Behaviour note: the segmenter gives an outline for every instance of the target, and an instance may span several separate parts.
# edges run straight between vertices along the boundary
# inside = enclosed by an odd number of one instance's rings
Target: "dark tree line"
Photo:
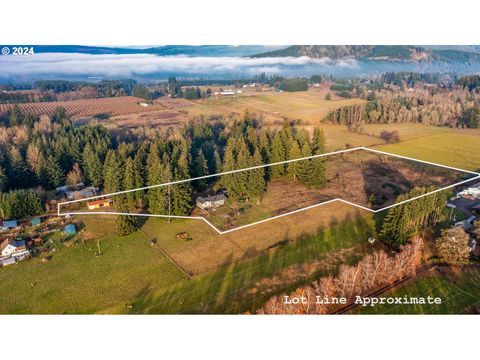
[[[380,236],[384,242],[398,248],[406,243],[423,228],[435,225],[439,221],[447,202],[447,196],[445,192],[438,192],[389,209],[383,221]],[[416,197],[434,190],[434,188],[418,188],[399,196],[396,201],[399,202]]]
[[[73,184],[81,181],[100,188],[106,193],[139,188],[217,173],[319,154],[325,152],[325,140],[322,131],[316,128],[312,139],[306,131],[298,131],[288,123],[275,132],[262,128],[259,120],[247,113],[241,120],[226,120],[221,117],[213,117],[206,120],[198,119],[189,123],[173,137],[167,132],[148,138],[131,135],[126,143],[122,137],[114,137],[101,125],[75,125],[66,117],[64,109],[58,108],[52,117],[38,117],[23,113],[15,107],[0,128],[0,190],[4,193],[41,186],[45,190],[53,189],[66,183]],[[220,179],[220,185],[224,186],[231,197],[257,197],[262,195],[266,187],[266,180],[286,175],[294,181],[300,181],[310,186],[321,186],[325,180],[325,164],[322,157],[315,159],[231,174]],[[153,188],[146,191],[130,192],[114,198],[115,205],[120,213],[144,209],[154,213],[176,215],[188,215],[191,210],[193,193],[205,191],[215,178]],[[135,227],[133,217],[118,217],[119,233],[125,234]]]

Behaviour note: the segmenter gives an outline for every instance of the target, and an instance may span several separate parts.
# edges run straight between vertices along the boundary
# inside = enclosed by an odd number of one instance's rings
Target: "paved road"
[[[471,200],[461,197],[459,198],[448,202],[454,204],[457,208],[459,210],[463,212],[468,215],[468,217],[472,216],[472,214],[470,210],[473,206],[480,204],[480,200]]]

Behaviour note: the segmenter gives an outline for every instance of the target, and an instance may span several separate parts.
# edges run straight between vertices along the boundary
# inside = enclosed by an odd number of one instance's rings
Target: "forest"
[[[65,184],[75,184],[83,181],[109,193],[211,174],[319,154],[325,152],[325,137],[318,127],[311,138],[305,130],[300,130],[286,121],[281,129],[275,132],[262,128],[262,124],[256,117],[246,113],[242,118],[228,121],[222,117],[200,118],[190,122],[178,131],[138,135],[130,134],[129,138],[115,137],[100,125],[75,125],[66,117],[64,109],[58,108],[52,117],[25,114],[15,107],[3,121],[4,126],[0,126],[0,187],[6,203],[15,198],[12,193],[20,189],[42,189],[34,193],[43,193]],[[321,158],[306,161],[222,176],[221,181],[231,199],[261,196],[265,190],[265,183],[271,178],[286,176],[312,186],[323,186],[326,166]],[[210,184],[204,179],[192,183],[188,182],[175,186],[171,192],[161,186],[145,191],[132,192],[115,198],[117,209],[122,212],[144,209],[158,213],[167,211],[173,215],[188,215],[192,207],[192,193],[206,190]],[[33,215],[39,211],[24,210],[4,213],[3,218]],[[134,229],[134,219],[127,217],[119,217],[119,221],[128,223],[122,225],[124,234]]]
[[[396,89],[368,90],[364,87],[354,89],[354,96],[358,96],[367,100],[367,104],[342,107],[333,111],[327,115],[326,120],[332,123],[346,125],[355,131],[362,131],[362,124],[372,124],[381,123],[385,124],[404,123],[421,123],[427,125],[469,128],[480,128],[480,96],[464,88],[444,89],[437,87],[432,88]]]

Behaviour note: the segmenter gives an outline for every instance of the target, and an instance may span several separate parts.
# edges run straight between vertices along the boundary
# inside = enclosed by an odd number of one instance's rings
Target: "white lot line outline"
[[[70,201],[62,202],[57,204],[57,212],[59,216],[80,215],[125,215],[143,217],[174,218],[202,220],[221,235],[270,221],[320,206],[335,202],[342,202],[367,211],[374,213],[380,212],[399,205],[413,201],[426,196],[452,188],[457,186],[480,178],[480,173],[432,162],[417,159],[365,147],[357,147],[353,148],[289,160],[267,164],[241,169],[233,170],[220,173],[165,183],[100,195]],[[475,175],[474,177],[455,183],[409,199],[375,210],[340,198],[336,198],[265,219],[224,231],[220,230],[204,217],[196,216],[184,216],[155,214],[114,212],[103,211],[95,212],[83,211],[60,213],[60,206],[85,201],[96,199],[105,198],[117,195],[160,187],[167,186],[225,175],[245,171],[285,164],[298,161],[305,160],[356,151],[363,150],[426,164]]]

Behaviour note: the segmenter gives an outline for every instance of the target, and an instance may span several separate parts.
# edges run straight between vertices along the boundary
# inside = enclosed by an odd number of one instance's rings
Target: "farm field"
[[[378,149],[396,154],[456,167],[462,168],[462,169],[475,171],[480,169],[480,132],[476,131],[449,129],[440,128],[441,133],[426,135],[407,139],[398,143],[379,146]]]
[[[74,119],[83,117],[99,115],[119,115],[160,110],[165,109],[160,105],[155,105],[148,107],[143,107],[137,103],[145,101],[135,97],[127,96],[119,97],[92,99],[66,101],[50,102],[23,103],[17,104],[22,111],[41,115],[52,115],[54,111],[57,107],[65,107],[66,113]],[[0,104],[0,113],[6,112],[11,109],[14,105],[10,104]]]
[[[354,313],[367,314],[458,314],[478,311],[480,304],[480,269],[470,269],[461,270],[457,269],[449,270],[445,273],[426,276],[402,286],[395,290],[381,295],[381,296],[408,297],[425,297],[429,296],[442,298],[442,303],[437,305],[425,305],[421,304],[403,305],[378,305],[374,307],[357,307]]]
[[[94,256],[97,246],[96,241],[88,241],[84,244],[80,244],[67,247],[58,242],[57,246],[59,250],[53,254],[52,259],[47,263],[43,263],[41,258],[35,258],[0,270],[0,291],[2,298],[0,305],[0,314],[92,313],[101,308],[124,303],[152,288],[159,288],[185,279],[184,274],[166,259],[156,248],[152,248],[145,237],[138,232],[126,237],[111,235],[101,238],[100,243],[102,256]],[[103,220],[103,226],[114,225],[114,221]],[[93,227],[87,224],[88,229]]]
[[[113,235],[115,218],[106,216],[82,216],[74,219],[85,222],[84,237],[87,241],[68,247],[58,243],[59,250],[48,263],[43,263],[40,257],[0,270],[0,290],[2,294],[0,313],[88,313],[100,311],[115,312],[145,311],[152,312],[231,312],[252,310],[271,294],[288,286],[295,286],[320,273],[334,271],[336,264],[346,261],[353,261],[372,248],[365,239],[374,232],[374,223],[372,217],[346,207],[329,208],[330,218],[323,214],[321,222],[317,220],[318,213],[312,212],[301,229],[290,224],[284,226],[265,224],[257,229],[254,235],[247,231],[220,236],[206,225],[196,221],[163,221],[150,219],[141,227],[141,231],[123,238]],[[184,274],[161,254],[162,248],[184,269],[194,275],[192,280],[187,280]],[[175,235],[179,231],[190,231],[193,240],[178,239]],[[165,305],[164,301],[168,301],[169,310],[150,307],[157,303]],[[97,245],[95,239],[100,241],[102,256],[95,256]],[[178,301],[191,292],[195,294],[188,302]],[[149,239],[155,239],[159,248],[150,246]],[[156,293],[164,294],[158,302]],[[132,304],[134,308],[125,308],[125,304]],[[226,289],[229,293],[228,298],[224,299]],[[215,305],[198,308],[208,303]],[[149,303],[150,296],[154,296],[154,301]]]
[[[315,208],[283,218],[276,219],[231,233],[220,235],[204,222],[199,220],[172,220],[169,224],[166,220],[154,219],[148,219],[140,229],[149,237],[156,240],[159,246],[163,249],[190,274],[199,274],[210,271],[229,263],[243,259],[252,258],[270,249],[278,248],[288,243],[293,243],[300,238],[313,235],[329,227],[345,223],[360,221],[372,224],[373,219],[370,213],[344,204],[331,204]],[[191,235],[192,240],[177,239],[175,235],[181,232],[186,232]],[[363,237],[357,241],[367,241]],[[297,226],[300,222],[303,226]]]
[[[229,97],[212,97],[205,99],[191,101],[196,105],[190,108],[186,108],[191,115],[204,115],[220,113],[225,114],[233,113],[238,115],[242,115],[247,111],[253,112],[262,115],[267,123],[271,123],[281,120],[285,117],[293,119],[300,119],[304,122],[319,123],[327,113],[339,107],[363,103],[364,101],[360,99],[347,99],[336,96],[328,87],[323,87],[319,88],[311,88],[307,91],[295,92],[270,92],[266,93],[256,92],[252,92]],[[332,100],[324,100],[327,93],[332,93]]]
[[[275,294],[293,289],[314,279],[319,276],[335,272],[338,265],[345,262],[354,262],[376,246],[369,245],[364,239],[373,231],[374,224],[366,218],[360,217],[351,221],[335,225],[320,231],[317,235],[304,237],[293,242],[280,245],[251,258],[240,261],[231,261],[213,271],[194,277],[190,281],[179,282],[171,286],[144,294],[133,300],[131,309],[119,306],[106,309],[100,312],[107,313],[214,313],[218,314],[239,313],[256,310],[266,299]],[[262,236],[256,236],[261,241]]]

